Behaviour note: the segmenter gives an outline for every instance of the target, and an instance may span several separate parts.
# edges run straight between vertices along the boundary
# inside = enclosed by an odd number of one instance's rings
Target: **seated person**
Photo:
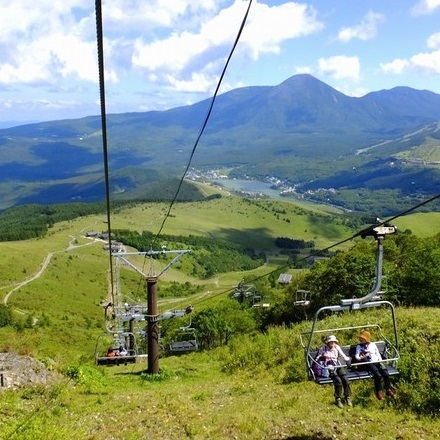
[[[119,349],[118,355],[121,356],[127,356],[128,354],[128,352],[126,348],[122,346],[120,346]]]
[[[382,377],[384,382],[384,387],[388,396],[394,399],[394,393],[391,387],[388,370],[379,362],[382,361],[382,357],[375,343],[371,341],[371,335],[369,331],[364,330],[358,335],[359,343],[356,347],[355,359],[362,363],[367,362],[367,364],[362,365],[362,369],[369,372],[373,375],[375,392],[376,396],[379,400],[383,400],[382,391]]]
[[[106,355],[106,357],[115,357],[116,355],[116,353],[114,349],[112,348],[108,348]]]
[[[350,362],[350,358],[345,355],[338,343],[337,338],[333,335],[329,335],[326,339],[324,346],[320,348],[316,356],[315,362],[322,362],[325,369],[329,372],[329,376],[332,380],[334,385],[334,390],[335,404],[340,408],[344,407],[341,399],[342,397],[342,390],[344,394],[345,402],[348,406],[352,406],[351,397],[351,390],[347,374],[346,367],[341,365],[340,358],[343,358],[346,362]]]

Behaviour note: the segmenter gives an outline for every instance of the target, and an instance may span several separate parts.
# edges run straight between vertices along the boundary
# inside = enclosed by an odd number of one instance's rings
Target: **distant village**
[[[273,176],[266,176],[263,182],[270,184],[271,189],[279,191],[279,196],[294,196],[298,198],[306,198],[320,192],[325,192],[331,194],[333,194],[337,192],[335,188],[320,188],[316,190],[308,190],[304,192],[298,192],[299,183],[294,184],[288,180],[282,180]],[[213,181],[227,180],[231,178],[218,169],[214,169],[202,170],[193,168],[187,172],[186,178],[190,180],[212,184]],[[247,176],[243,176],[243,180],[255,180]],[[258,196],[263,198],[268,197],[263,194],[258,194]]]

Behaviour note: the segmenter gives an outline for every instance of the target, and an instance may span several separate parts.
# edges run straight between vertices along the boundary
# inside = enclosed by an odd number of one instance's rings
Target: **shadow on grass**
[[[292,436],[283,438],[282,440],[328,440],[332,440],[332,437],[321,435],[317,434],[319,435],[308,435],[302,436],[304,435],[296,436]],[[282,439],[272,439],[275,440],[280,440]]]

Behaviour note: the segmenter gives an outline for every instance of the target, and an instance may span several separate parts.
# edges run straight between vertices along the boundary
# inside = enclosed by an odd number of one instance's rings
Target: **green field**
[[[319,386],[306,380],[302,351],[299,346],[299,333],[310,328],[310,321],[289,328],[273,328],[264,335],[247,335],[234,340],[227,346],[179,357],[165,357],[160,360],[161,372],[157,377],[147,376],[145,363],[109,368],[94,366],[95,343],[103,332],[103,309],[98,304],[108,296],[109,257],[101,241],[84,238],[86,231],[106,229],[105,216],[93,216],[56,224],[45,238],[20,242],[0,243],[0,298],[18,315],[43,325],[22,328],[0,327],[0,352],[15,351],[35,357],[59,372],[68,371],[56,385],[2,391],[0,427],[0,439],[157,439],[321,439],[439,439],[440,423],[438,417],[428,418],[409,408],[413,385],[425,378],[413,376],[414,384],[404,380],[397,384],[397,401],[376,401],[370,380],[353,384],[354,408],[337,409],[333,404],[332,388]],[[262,250],[268,255],[268,263],[249,273],[225,273],[208,280],[200,280],[183,274],[174,268],[168,269],[160,280],[164,282],[175,281],[202,285],[202,290],[195,298],[160,299],[160,311],[186,306],[190,302],[196,301],[196,311],[227,297],[233,287],[246,275],[262,276],[285,264],[285,259],[275,248],[273,242],[277,236],[314,240],[318,247],[326,247],[351,237],[354,232],[323,208],[302,206],[283,201],[248,201],[232,196],[199,203],[177,203],[165,223],[163,234],[198,235],[234,241]],[[414,349],[439,350],[438,309],[398,309],[398,323],[402,341],[401,364],[407,378],[414,364],[430,359],[428,350],[414,359]],[[167,204],[146,204],[126,209],[112,216],[112,228],[158,231],[168,208]],[[438,232],[439,213],[409,215],[394,222],[400,230],[410,229],[418,235],[428,237]],[[120,276],[122,292],[141,298],[145,297],[145,286],[137,273],[125,268]],[[162,269],[161,262],[148,260],[139,256],[132,260],[146,271]],[[355,316],[349,315],[328,321],[330,326],[343,325]],[[352,246],[349,240],[341,249]]]
[[[146,364],[142,362],[127,366],[95,368],[76,364],[70,368],[70,378],[64,378],[55,386],[46,387],[42,386],[14,391],[3,391],[0,406],[2,417],[0,421],[1,439],[98,439],[165,439],[169,440],[202,439],[224,440],[232,438],[247,439],[403,439],[408,440],[437,439],[440,431],[440,419],[421,416],[407,409],[406,402],[414,386],[404,381],[396,383],[397,399],[380,401],[374,397],[372,381],[363,381],[352,383],[354,407],[335,408],[332,386],[320,386],[306,380],[298,334],[310,328],[307,323],[288,329],[275,329],[252,342],[245,336],[228,347],[179,357],[171,356],[160,360],[161,372],[156,377],[145,374]],[[405,337],[409,339],[412,330],[434,336],[440,316],[438,309],[410,310],[398,309],[397,318]],[[403,342],[402,369],[410,362],[417,362],[411,356],[410,347]],[[327,325],[347,323],[339,319]]]

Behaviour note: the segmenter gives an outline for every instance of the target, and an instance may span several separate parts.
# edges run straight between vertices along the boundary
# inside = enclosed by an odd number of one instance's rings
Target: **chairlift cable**
[[[110,270],[110,280],[112,303],[114,304],[115,300],[114,283],[114,273],[112,253],[112,245],[110,196],[109,172],[108,159],[107,129],[106,116],[105,89],[104,53],[103,48],[103,30],[102,9],[101,0],[95,0],[96,27],[97,37],[98,67],[99,80],[100,98],[101,118],[103,153],[104,170],[105,182],[106,202],[108,241],[108,246]]]
[[[189,160],[181,177],[176,191],[172,199],[158,231],[152,241],[151,247],[158,241],[159,237],[162,232],[166,222],[170,215],[184,181],[185,176],[186,176],[201,138],[203,134],[211,115],[219,90],[233,54],[238,44],[248,16],[252,4],[252,0],[250,0],[245,14],[242,20],[240,27],[233,45],[222,71],[209,107],[201,128],[191,151]],[[145,255],[142,272],[144,271],[147,257]]]
[[[243,18],[237,35],[235,41],[229,54],[221,74],[209,107],[203,123],[192,149],[191,153],[183,174],[180,180],[175,194],[170,204],[167,212],[157,233],[155,238],[153,240],[153,244],[156,242],[164,227],[165,223],[169,217],[173,206],[176,201],[185,177],[188,171],[200,140],[209,120],[223,79],[235,49],[239,41],[246,22],[252,4],[252,0],[250,0],[245,14]]]

